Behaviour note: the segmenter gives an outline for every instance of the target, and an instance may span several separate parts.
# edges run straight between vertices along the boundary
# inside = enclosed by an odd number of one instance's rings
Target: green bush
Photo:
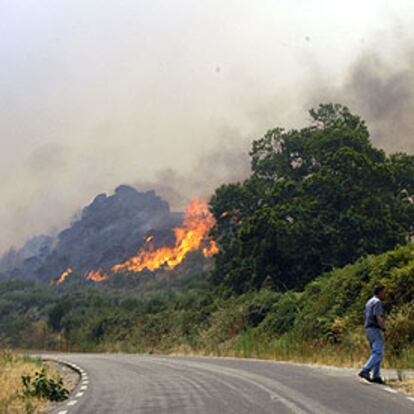
[[[414,340],[414,302],[411,302],[400,307],[393,309],[388,319],[386,337],[387,341],[387,345],[392,353],[398,357],[409,344],[413,344]]]
[[[287,292],[271,305],[271,309],[266,316],[260,326],[260,331],[267,336],[279,336],[291,330],[294,324],[297,315],[300,310],[299,305],[302,294],[294,292]]]
[[[63,381],[60,377],[57,381],[51,378],[46,377],[45,369],[42,369],[41,372],[36,372],[34,378],[30,376],[22,376],[23,390],[23,394],[26,396],[36,397],[56,402],[66,400],[68,397],[69,391],[63,387]]]
[[[363,325],[363,312],[366,301],[372,296],[375,285],[382,282],[386,287],[385,309],[388,316],[388,339],[391,352],[402,352],[403,348],[409,344],[413,337],[413,326],[410,321],[414,314],[412,302],[414,295],[414,245],[410,244],[380,255],[364,258],[353,264],[326,274],[307,285],[303,293],[300,308],[295,320],[293,331],[298,340],[338,343],[342,342],[348,333]]]

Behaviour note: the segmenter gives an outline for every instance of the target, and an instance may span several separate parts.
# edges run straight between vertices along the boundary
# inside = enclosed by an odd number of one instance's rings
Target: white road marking
[[[414,397],[407,397],[407,399],[414,402]]]
[[[86,385],[90,382],[87,380],[83,380],[82,383],[84,385]]]
[[[76,395],[76,397],[82,397],[84,394],[84,392],[78,392]]]
[[[73,406],[79,401],[75,400],[71,400],[73,401],[70,401],[66,404],[69,406]]]
[[[398,391],[388,387],[384,387],[383,389],[388,392],[395,394],[398,392]]]
[[[66,410],[58,412],[58,414],[67,414],[68,412],[69,411]]]
[[[86,390],[88,388],[87,385],[82,385],[80,388],[80,390]]]

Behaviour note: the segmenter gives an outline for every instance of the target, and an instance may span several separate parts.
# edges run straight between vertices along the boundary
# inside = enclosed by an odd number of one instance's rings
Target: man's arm
[[[379,327],[383,330],[385,330],[385,317],[383,308],[382,303],[381,301],[377,301],[374,306],[374,312],[373,312]]]
[[[381,329],[385,331],[385,319],[384,315],[376,315],[376,318],[378,325]]]

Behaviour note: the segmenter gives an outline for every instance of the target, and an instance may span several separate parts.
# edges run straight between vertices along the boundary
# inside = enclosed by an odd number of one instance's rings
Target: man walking
[[[382,302],[385,297],[385,287],[382,285],[375,286],[374,295],[366,304],[365,309],[365,327],[371,350],[371,356],[361,371],[358,375],[362,378],[373,383],[384,384],[384,382],[381,377],[380,369],[384,353],[384,343],[383,332],[385,332],[385,317]],[[372,370],[372,378],[369,376]]]

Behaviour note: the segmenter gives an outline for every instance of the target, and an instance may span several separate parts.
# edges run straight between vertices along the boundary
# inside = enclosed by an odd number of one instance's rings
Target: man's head
[[[385,296],[385,286],[381,285],[377,285],[374,290],[374,292],[375,296],[379,298],[380,300],[384,300]]]

